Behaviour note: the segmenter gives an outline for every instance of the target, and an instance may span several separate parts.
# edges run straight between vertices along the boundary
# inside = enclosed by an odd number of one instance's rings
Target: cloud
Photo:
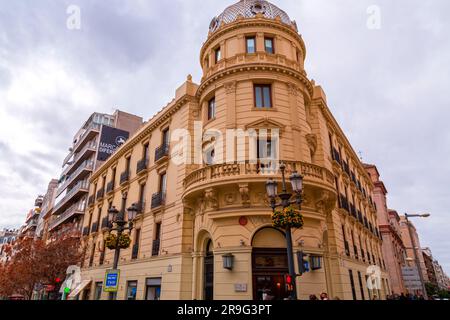
[[[207,36],[210,20],[235,1],[161,1],[139,0],[130,1],[76,0],[53,1],[47,0],[29,2],[0,0],[0,168],[2,200],[0,204],[0,226],[19,226],[37,195],[45,191],[49,180],[59,176],[63,159],[75,133],[93,111],[110,112],[116,107],[149,118],[173,97],[175,89],[191,74],[198,83],[201,77],[199,51]],[[450,169],[446,164],[450,156],[450,131],[448,127],[450,44],[447,40],[450,24],[446,16],[450,8],[449,1],[389,0],[337,0],[273,0],[296,21],[307,47],[306,71],[326,91],[330,108],[357,152],[361,151],[364,161],[376,164],[389,191],[389,206],[401,212],[431,211],[433,217],[415,222],[420,233],[422,246],[429,246],[446,269],[450,270],[449,240],[446,234],[448,224]],[[67,30],[66,25],[66,9],[72,3],[81,8],[81,30]],[[367,8],[371,5],[379,5],[381,16],[381,30],[367,29]]]

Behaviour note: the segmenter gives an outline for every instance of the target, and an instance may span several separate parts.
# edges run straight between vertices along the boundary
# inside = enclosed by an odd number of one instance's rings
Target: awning
[[[81,293],[91,282],[91,280],[84,280],[68,295],[68,299],[75,299],[77,295]]]

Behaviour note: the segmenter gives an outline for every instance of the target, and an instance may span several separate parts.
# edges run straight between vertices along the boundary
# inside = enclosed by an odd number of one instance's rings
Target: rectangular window
[[[148,160],[149,150],[149,143],[146,143],[143,147],[143,157],[142,159]]]
[[[136,229],[135,231],[134,244],[132,248],[132,259],[137,259],[138,257],[139,250],[140,240],[141,229]]]
[[[273,38],[265,38],[265,49],[266,53],[273,54],[274,54],[274,43]]]
[[[160,178],[160,182],[159,189],[160,193],[165,193],[167,188],[167,177],[166,173],[162,173],[164,174],[161,174]]]
[[[169,144],[169,128],[167,128],[163,130],[162,137],[162,143],[164,146],[168,146]]]
[[[115,186],[116,170],[118,169],[114,168],[112,171],[112,177],[111,179],[113,189]]]
[[[95,285],[94,299],[97,300],[101,300],[102,290],[103,283],[101,282],[96,282]]]
[[[208,101],[208,120],[215,118],[216,114],[216,106],[215,97],[214,97]]]
[[[130,156],[126,158],[126,172],[130,173],[130,168],[131,156]]]
[[[353,274],[352,270],[349,269],[349,274],[350,282],[352,293],[353,300],[357,300],[356,298],[356,294],[354,282]]]
[[[127,283],[126,300],[136,300],[137,286],[137,281],[128,281]]]
[[[143,212],[145,208],[144,209],[144,204],[145,194],[146,184],[144,183],[145,184],[141,184],[139,190],[139,201],[138,206],[140,211]]]
[[[219,46],[216,50],[215,48],[215,63],[218,63],[221,59],[221,50]]]
[[[272,141],[272,139],[268,138],[261,138],[257,140],[258,145],[257,146],[257,158],[258,160],[265,159],[272,159],[276,158],[276,141]]]
[[[255,103],[255,107],[258,108],[272,108],[272,104],[271,85],[255,85],[254,87]]]
[[[362,272],[358,271],[358,278],[360,289],[361,296],[362,300],[365,300],[365,296],[363,286],[361,273]]]
[[[247,37],[246,40],[246,52],[251,54],[256,52],[256,44],[255,37]]]
[[[148,300],[160,300],[161,290],[161,278],[147,278],[146,281],[146,292],[145,299]]]

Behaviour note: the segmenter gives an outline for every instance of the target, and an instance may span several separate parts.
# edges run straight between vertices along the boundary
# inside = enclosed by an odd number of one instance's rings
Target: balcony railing
[[[160,247],[160,239],[155,239],[157,240],[153,240],[152,247],[152,256],[157,256],[159,255]]]
[[[88,192],[89,185],[89,181],[79,181],[71,190],[67,192],[63,199],[62,199],[55,205],[54,210],[53,208],[55,214],[69,199],[70,199],[76,194],[81,191],[86,192]]]
[[[84,133],[80,136],[78,141],[73,148],[74,152],[76,152],[83,143],[84,143],[85,139],[91,131],[99,131],[101,127],[101,125],[93,122],[87,127]]]
[[[138,210],[138,214],[141,214],[145,212],[145,208],[146,204],[145,201],[141,201],[137,203],[136,204]]]
[[[153,209],[158,207],[165,203],[165,192],[160,192],[152,195],[151,208]]]
[[[103,199],[105,192],[104,193],[104,188],[102,188],[98,190],[96,196],[97,196],[97,200]]]
[[[139,174],[143,172],[147,169],[148,165],[148,159],[145,159],[145,158],[138,161],[136,170],[136,174]]]
[[[97,222],[94,222],[92,225],[91,231],[92,233],[97,232],[98,232],[98,227],[99,227]]]
[[[350,169],[348,163],[344,161],[342,161],[344,172],[346,172],[350,177]]]
[[[157,148],[156,147],[155,154],[155,162],[158,161],[163,158],[169,155],[169,145],[167,144],[162,144],[162,145]]]
[[[337,149],[333,148],[333,152],[332,157],[333,155],[333,160],[337,161],[340,165],[341,163],[341,157],[339,151]]]
[[[79,174],[85,170],[88,171],[92,171],[94,167],[94,162],[90,160],[87,160],[82,163],[70,176],[57,190],[57,194],[59,194],[73,182],[79,175]]]
[[[84,236],[88,236],[90,234],[90,230],[89,226],[85,227],[83,229],[82,235]]]
[[[95,197],[96,196],[92,195],[90,197],[89,195],[88,202],[88,206],[90,206],[94,204],[95,202]]]
[[[133,259],[133,260],[138,258],[139,246],[140,245],[137,244],[133,245],[132,250],[132,255],[131,259]]]
[[[59,225],[70,218],[78,214],[84,214],[85,207],[83,201],[81,201],[76,203],[71,206],[59,216],[53,219],[49,224],[48,228],[51,230],[55,228]]]
[[[125,171],[121,174],[120,179],[120,184],[123,184],[129,181],[129,176],[130,176],[128,171]]]
[[[106,191],[107,194],[113,192],[114,190],[115,184],[114,186],[114,181],[111,181],[107,184]]]
[[[341,194],[340,197],[340,207],[345,210],[350,211],[349,208],[349,203],[347,199],[344,195]]]
[[[102,230],[107,229],[111,228],[110,227],[110,224],[108,220],[108,217],[104,217],[102,220],[101,224],[101,228]]]

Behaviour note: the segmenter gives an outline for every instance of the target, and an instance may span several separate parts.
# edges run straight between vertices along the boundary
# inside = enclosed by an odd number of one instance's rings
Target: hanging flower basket
[[[127,234],[122,234],[118,240],[118,245],[121,249],[125,249],[129,247],[131,243],[131,239],[129,235]]]
[[[285,228],[289,226],[293,228],[302,228],[304,224],[303,216],[299,210],[294,210],[293,206],[289,206],[280,211],[275,211],[272,216],[272,223],[274,227],[281,228]]]
[[[113,234],[111,234],[107,236],[105,240],[105,246],[109,249],[115,249],[117,241],[117,236]]]

